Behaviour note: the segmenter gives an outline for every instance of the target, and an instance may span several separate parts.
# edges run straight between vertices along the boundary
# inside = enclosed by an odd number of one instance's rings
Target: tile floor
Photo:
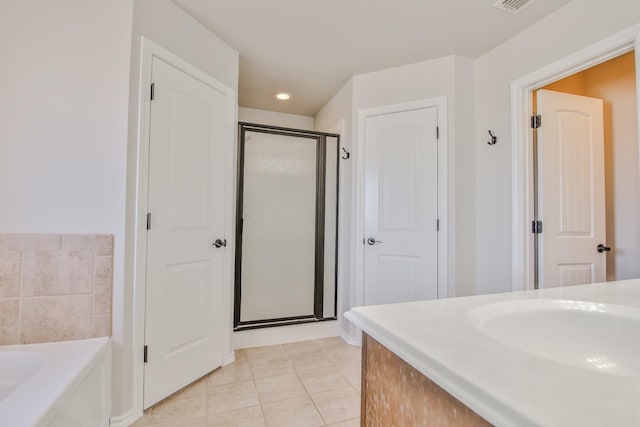
[[[198,426],[251,427],[265,426],[270,427],[356,427],[360,425],[360,395],[361,349],[347,344],[338,337],[273,346],[252,348],[236,351],[236,362],[217,370],[145,412],[145,416],[135,423],[134,427],[194,427]]]

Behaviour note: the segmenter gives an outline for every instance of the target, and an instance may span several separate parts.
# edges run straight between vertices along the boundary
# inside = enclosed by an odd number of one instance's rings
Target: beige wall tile
[[[93,300],[92,295],[74,295],[70,296],[24,298],[22,304],[21,335],[20,339],[22,344],[72,340],[92,337],[93,329]]]
[[[93,292],[94,271],[93,264],[93,253],[89,251],[25,251],[23,255],[23,296],[47,296],[84,294]]]
[[[113,277],[113,256],[97,256],[94,261],[95,265],[95,283],[103,285],[111,285]]]
[[[94,306],[93,311],[95,315],[106,314],[111,314],[112,310],[112,285],[107,285],[105,286],[96,286],[94,290]]]
[[[7,297],[20,297],[21,270],[21,253],[17,251],[0,250],[0,298]]]
[[[97,256],[113,256],[113,235],[62,235],[62,248],[65,250],[93,250]]]
[[[4,345],[19,344],[19,307],[20,301],[17,299],[0,299],[0,345]]]
[[[13,250],[13,251],[34,250],[59,250],[61,247],[61,235],[55,234],[8,234],[4,233],[0,235],[0,249]]]
[[[93,321],[93,328],[91,338],[105,337],[110,337],[112,334],[112,314],[106,315],[100,315],[94,316]]]

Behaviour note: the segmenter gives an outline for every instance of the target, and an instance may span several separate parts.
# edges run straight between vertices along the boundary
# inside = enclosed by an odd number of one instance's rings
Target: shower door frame
[[[236,206],[236,231],[234,289],[234,331],[327,321],[337,320],[338,247],[339,215],[340,135],[336,134],[280,127],[246,122],[238,122],[238,154]],[[245,136],[246,132],[254,132],[285,136],[312,139],[316,144],[316,193],[315,228],[314,303],[314,314],[306,315],[245,321],[241,321],[243,228],[244,178]],[[324,285],[325,280],[324,268],[325,236],[326,194],[326,161],[327,155],[326,142],[327,138],[336,138],[336,201],[335,218],[334,285],[333,316],[324,317]]]

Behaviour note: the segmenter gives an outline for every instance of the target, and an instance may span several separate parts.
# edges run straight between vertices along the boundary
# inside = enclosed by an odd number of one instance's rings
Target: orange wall
[[[607,244],[615,249],[607,257],[607,272],[608,280],[619,280],[640,277],[640,223],[638,219],[640,212],[639,167],[636,84],[634,51],[544,87],[543,89],[603,99],[604,103],[605,163],[606,214],[607,218]]]

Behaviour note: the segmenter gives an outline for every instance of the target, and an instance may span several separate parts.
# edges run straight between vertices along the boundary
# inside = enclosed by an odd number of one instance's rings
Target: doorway
[[[558,281],[548,275],[546,281],[540,273],[541,284],[561,286],[565,285],[620,280],[640,277],[640,269],[637,262],[640,257],[640,228],[637,221],[640,204],[638,198],[638,129],[637,88],[634,50],[632,51],[547,85],[534,94],[534,111],[540,112],[540,91],[554,91],[554,96],[586,102],[590,99],[597,99],[601,104],[600,117],[591,122],[602,121],[602,148],[592,153],[591,164],[595,173],[589,183],[584,179],[574,181],[572,194],[574,198],[582,190],[589,189],[593,200],[593,213],[587,217],[593,229],[589,236],[578,237],[575,231],[571,235],[584,241],[572,253],[585,250],[595,261],[591,266],[589,273],[582,267],[583,275],[575,269],[563,280],[562,274],[557,275]],[[554,262],[552,258],[544,262],[544,256],[540,256],[540,271]],[[539,175],[545,175],[544,162],[540,162]],[[571,160],[574,165],[583,157],[576,154]],[[576,206],[576,202],[588,202],[583,198],[574,201],[571,206]],[[571,236],[562,236],[564,241],[570,240]],[[592,237],[599,241],[586,241]],[[543,233],[540,238],[549,238]],[[538,247],[544,252],[543,244]],[[583,182],[589,187],[582,187]]]
[[[544,236],[548,230],[539,210],[535,211],[537,194],[536,168],[541,178],[544,172],[534,165],[540,152],[532,150],[535,142],[537,115],[535,97],[538,90],[554,91],[587,82],[599,82],[597,91],[584,92],[579,96],[598,97],[603,100],[604,110],[603,120],[607,122],[607,112],[617,111],[614,102],[625,106],[618,109],[618,124],[626,119],[626,131],[618,132],[617,142],[605,144],[605,158],[609,175],[605,181],[607,206],[599,206],[610,217],[606,224],[602,240],[589,249],[602,257],[608,267],[606,275],[598,279],[583,264],[582,272],[564,272],[567,285],[640,277],[637,265],[623,270],[616,266],[624,256],[633,254],[635,260],[639,255],[640,231],[633,221],[620,220],[620,206],[624,206],[621,210],[635,218],[640,208],[638,198],[640,182],[637,123],[637,108],[639,100],[635,85],[638,75],[637,59],[633,53],[640,44],[640,40],[635,33],[629,31],[620,33],[522,78],[512,82],[513,132],[513,177],[514,181],[513,226],[513,291],[560,285],[563,280],[560,273],[546,283],[536,283],[544,274],[543,260],[536,260],[540,235]],[[632,167],[611,165],[611,146],[614,154],[628,163]],[[626,234],[627,242],[634,242],[625,248],[617,248],[619,232]],[[618,184],[628,190],[626,197],[619,197],[611,214],[611,200],[620,195]],[[617,126],[604,124],[604,137],[615,134],[605,129]],[[615,148],[622,134],[625,150]],[[614,93],[623,94],[624,102],[610,97]],[[556,199],[555,208],[560,211],[561,203]],[[542,128],[549,122],[542,116]],[[617,176],[624,170],[624,180]],[[624,84],[627,88],[619,89]],[[623,74],[619,71],[626,68]]]

